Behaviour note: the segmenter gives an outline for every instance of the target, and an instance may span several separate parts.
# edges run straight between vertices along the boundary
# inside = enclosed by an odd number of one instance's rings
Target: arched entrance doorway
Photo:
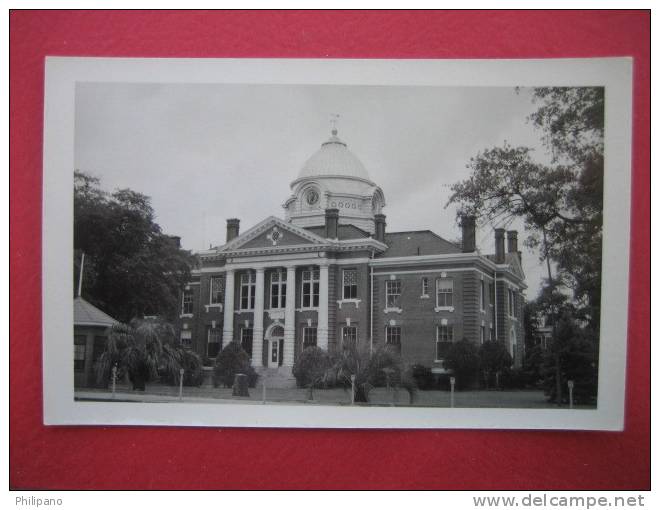
[[[283,358],[283,343],[284,331],[282,326],[278,324],[273,324],[267,331],[265,337],[267,347],[266,366],[269,368],[276,368],[282,364]]]

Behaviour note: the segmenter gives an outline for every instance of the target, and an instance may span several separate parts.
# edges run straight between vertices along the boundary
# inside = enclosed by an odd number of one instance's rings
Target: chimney
[[[386,216],[383,214],[377,214],[374,216],[375,220],[375,240],[385,243],[385,238]]]
[[[507,232],[507,253],[518,253],[517,231],[512,230]]]
[[[505,229],[501,228],[495,228],[495,255],[496,263],[500,264],[504,263],[505,259],[504,242],[505,233]]]
[[[170,235],[168,237],[170,241],[175,247],[180,249],[181,247],[181,237],[179,236]]]
[[[325,209],[325,237],[328,239],[338,239],[338,224],[339,210],[335,208]]]
[[[232,219],[227,219],[226,238],[226,242],[228,243],[239,235],[239,230],[240,220],[235,218],[230,218]]]
[[[466,215],[461,217],[462,239],[462,253],[471,253],[476,251],[476,218],[473,216],[468,216]]]

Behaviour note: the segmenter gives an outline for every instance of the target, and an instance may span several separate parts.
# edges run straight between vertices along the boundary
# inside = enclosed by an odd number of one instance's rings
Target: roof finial
[[[336,136],[338,132],[337,129],[337,123],[339,119],[340,115],[335,113],[334,113],[330,115],[331,119],[330,121],[332,128],[331,132],[333,136]]]

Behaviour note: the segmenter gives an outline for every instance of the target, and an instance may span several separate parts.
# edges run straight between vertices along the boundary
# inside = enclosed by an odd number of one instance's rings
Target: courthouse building
[[[383,211],[386,204],[384,192],[371,178],[365,167],[333,130],[330,138],[309,158],[291,184],[291,196],[283,203],[284,219],[272,216],[247,229],[239,229],[240,219],[227,219],[226,244],[198,252],[200,262],[183,294],[180,315],[181,340],[210,362],[229,341],[239,341],[260,373],[290,375],[295,359],[305,347],[315,345],[334,353],[352,343],[371,350],[386,343],[399,350],[405,362],[428,366],[436,373],[443,372],[442,362],[450,345],[464,338],[477,344],[493,338],[502,341],[520,366],[523,346],[522,308],[525,285],[515,231],[494,230],[494,254],[481,254],[476,248],[474,218],[462,217],[462,243],[453,244],[430,230],[389,232]]]

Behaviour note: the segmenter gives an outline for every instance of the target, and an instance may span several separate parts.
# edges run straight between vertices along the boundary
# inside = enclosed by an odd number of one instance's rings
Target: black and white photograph
[[[245,61],[54,58],[47,61],[44,172],[44,418],[51,423],[336,427],[411,427],[620,429],[622,425],[625,363],[630,169],[630,62],[625,59],[542,61]]]

